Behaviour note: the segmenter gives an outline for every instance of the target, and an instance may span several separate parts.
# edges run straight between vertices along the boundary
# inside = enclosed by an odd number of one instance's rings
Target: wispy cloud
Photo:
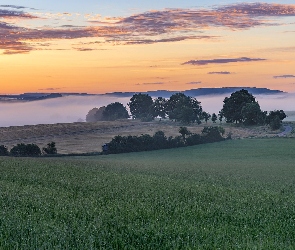
[[[278,76],[274,76],[272,77],[277,79],[278,78],[295,78],[295,75],[276,75]]]
[[[102,18],[99,14],[94,16],[84,17],[89,21],[87,27],[71,25],[66,25],[54,27],[32,28],[25,28],[21,26],[21,19],[36,19],[40,16],[23,11],[27,7],[14,5],[0,5],[0,35],[1,39],[0,48],[5,54],[26,53],[32,50],[38,49],[36,42],[58,39],[97,38],[101,40],[100,44],[125,45],[133,45],[175,42],[195,39],[215,39],[219,36],[202,34],[210,30],[221,27],[232,30],[248,29],[259,26],[275,25],[274,20],[280,17],[295,16],[295,5],[258,3],[238,3],[240,4],[227,5],[209,9],[168,9],[145,12],[125,17],[116,17]],[[187,64],[204,65],[210,63],[222,63],[237,62],[259,60],[266,60],[262,59],[237,58],[239,59],[220,59],[214,62],[203,60],[187,62]],[[61,13],[51,17],[58,20],[70,15],[73,18],[78,15],[75,13]],[[14,26],[8,23],[7,19],[14,19]],[[49,15],[43,18],[50,18]]]
[[[60,90],[63,88],[45,88],[41,89],[37,89],[40,91],[53,91]]]
[[[231,72],[225,71],[222,71],[218,72],[208,72],[208,74],[217,74],[226,75],[233,74]]]
[[[148,82],[144,83],[138,83],[135,85],[162,85],[165,83],[163,82]]]
[[[197,81],[193,82],[189,82],[185,84],[192,85],[197,85],[203,83],[200,81]]]
[[[222,58],[206,60],[191,60],[183,63],[182,65],[199,65],[216,64],[224,64],[231,63],[244,62],[261,61],[266,60],[267,59],[257,58],[251,58],[245,57],[241,57],[239,58]]]

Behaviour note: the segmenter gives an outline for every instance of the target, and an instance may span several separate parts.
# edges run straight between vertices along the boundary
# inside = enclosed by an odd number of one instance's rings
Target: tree
[[[216,123],[217,117],[218,116],[214,113],[213,112],[211,119],[213,123]]]
[[[13,146],[11,150],[10,151],[11,155],[16,156],[37,156],[41,155],[41,151],[39,147],[35,144],[26,144],[20,143],[22,144],[17,144],[17,146]]]
[[[129,115],[127,110],[126,107],[122,106],[124,105],[118,102],[114,102],[116,103],[112,103],[108,105],[107,105],[102,114],[103,121],[104,120],[111,121],[119,119],[125,119],[129,118]]]
[[[86,116],[86,121],[89,122],[93,122],[102,121],[103,119],[103,111],[104,111],[106,107],[104,106],[103,106],[98,109],[99,108],[94,108],[90,110]]]
[[[139,93],[140,94],[134,94],[127,105],[129,106],[131,114],[134,119],[153,119],[154,117],[154,115],[152,111],[153,109],[153,101],[151,97],[147,94],[143,94]]]
[[[230,97],[226,97],[223,102],[224,102],[221,112],[226,119],[226,122],[230,123],[234,122],[236,123],[240,123],[244,121],[244,118],[242,114],[242,110],[244,106],[248,103],[256,103],[255,97],[246,90],[242,89],[242,90],[232,93]]]
[[[270,112],[266,117],[266,123],[269,124],[272,130],[276,130],[280,128],[281,126],[282,120],[286,118],[287,117],[284,111],[282,110],[273,110],[275,111],[270,111]]]
[[[221,124],[224,117],[222,111],[219,111],[218,116],[218,120],[219,118],[220,124]]]
[[[280,129],[281,125],[281,121],[279,117],[280,116],[274,116],[270,122],[269,124],[271,129],[273,130],[277,130]]]
[[[202,117],[205,121],[206,123],[206,125],[211,116],[210,114],[204,111],[202,113]]]
[[[155,99],[153,103],[153,116],[155,117],[160,116],[161,118],[165,118],[166,116],[166,105],[167,101],[166,99],[162,97],[159,97]]]
[[[185,94],[181,93],[177,93],[172,95],[169,99],[166,104],[166,110],[170,119],[188,124],[192,122],[195,122],[200,123],[202,111],[202,108],[199,102],[194,98],[185,95]]]
[[[192,133],[186,128],[188,127],[180,127],[179,129],[179,133],[180,133],[183,139],[184,142],[186,139],[186,135],[190,135]]]
[[[261,111],[260,106],[257,101],[253,103],[246,103],[246,105],[242,108],[241,112],[243,119],[243,123],[247,125],[251,125],[264,124],[266,113]]]
[[[221,127],[213,126],[215,127],[209,126],[211,127],[204,127],[204,130],[203,128],[202,133],[203,139],[205,143],[216,142],[224,140],[225,139],[221,136],[224,134],[224,129]]]
[[[3,145],[0,145],[0,156],[7,156],[9,153],[7,147]]]
[[[270,111],[267,117],[266,118],[266,123],[269,124],[270,124],[270,123],[274,118],[275,120],[276,115],[279,118],[280,122],[284,120],[287,116],[283,110],[273,110],[275,111]]]
[[[43,153],[48,154],[57,154],[57,151],[56,147],[55,142],[50,142],[52,143],[48,143],[47,146],[48,147],[45,147],[42,149]]]

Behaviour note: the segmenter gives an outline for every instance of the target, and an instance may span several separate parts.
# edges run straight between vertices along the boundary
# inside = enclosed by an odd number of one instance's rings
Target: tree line
[[[175,93],[168,99],[160,97],[154,99],[147,94],[138,93],[133,95],[127,105],[128,106],[133,119],[139,119],[142,121],[151,121],[157,117],[166,118],[186,124],[194,123],[201,124],[203,120],[206,124],[210,119],[214,124],[218,119],[221,123],[224,119],[228,123],[238,123],[246,125],[268,125],[274,130],[279,129],[282,121],[287,116],[283,110],[266,111],[262,111],[258,102],[253,95],[246,90],[242,89],[231,94],[230,97],[225,97],[222,108],[217,115],[216,113],[211,114],[203,110],[201,103],[196,98],[188,96],[182,93]],[[109,104],[105,107],[91,109],[85,118],[87,122],[103,120],[108,121],[113,120],[130,118],[127,108],[118,102]]]
[[[56,147],[55,142],[51,142],[47,144],[47,147],[43,147],[41,152],[41,148],[37,145],[32,143],[33,144],[26,144],[22,143],[18,144],[10,149],[10,152],[7,147],[8,146],[2,145],[0,145],[0,156],[39,156],[43,154],[44,155],[52,155],[57,154],[57,150]]]
[[[110,154],[126,153],[131,152],[149,151],[154,150],[175,148],[182,147],[197,145],[207,143],[217,142],[225,140],[223,137],[224,131],[223,127],[211,126],[203,129],[201,134],[192,133],[185,127],[180,127],[179,132],[182,135],[173,137],[166,137],[163,131],[158,131],[152,136],[147,134],[143,134],[139,136],[121,136],[119,135],[114,137],[107,145],[107,149],[104,150],[105,153]]]

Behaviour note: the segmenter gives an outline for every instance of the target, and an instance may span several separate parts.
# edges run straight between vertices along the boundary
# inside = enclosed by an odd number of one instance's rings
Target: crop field
[[[64,154],[73,153],[84,153],[101,151],[101,146],[105,143],[110,142],[113,137],[117,135],[125,136],[132,135],[138,136],[142,134],[147,134],[151,135],[160,130],[164,132],[167,137],[179,135],[179,127],[184,125],[179,123],[168,121],[164,121],[142,122],[134,120],[120,120],[122,121],[117,121],[86,123],[72,123],[50,124],[29,125],[25,126],[5,127],[0,127],[0,132],[1,144],[5,145],[10,149],[15,145],[22,143],[35,143],[41,148],[46,146],[50,142],[55,141],[58,153]],[[281,131],[271,131],[269,126],[262,126],[244,127],[227,124],[223,122],[222,124],[217,123],[215,124],[208,122],[208,124],[203,124],[199,125],[193,124],[187,126],[190,132],[200,134],[204,127],[205,126],[215,126],[221,125],[225,130],[225,136],[230,133],[234,139],[238,138],[257,137],[274,137]],[[295,127],[294,122],[291,126]]]
[[[295,243],[295,138],[268,138],[266,139],[242,139],[175,149],[136,153],[87,157],[37,158],[0,158],[0,249],[170,249],[294,249]]]

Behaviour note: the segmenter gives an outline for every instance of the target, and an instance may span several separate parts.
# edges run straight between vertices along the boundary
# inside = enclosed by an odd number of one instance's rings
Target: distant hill
[[[149,95],[153,97],[161,97],[168,98],[172,95],[179,92],[189,96],[202,96],[213,95],[230,94],[236,91],[243,89],[248,90],[251,94],[256,95],[262,95],[260,94],[268,95],[284,93],[283,91],[279,90],[272,90],[267,88],[245,87],[224,87],[220,88],[203,88],[193,89],[182,91],[157,90],[153,91],[141,92],[141,93]],[[59,98],[65,96],[92,96],[95,94],[79,93],[25,93],[17,95],[0,95],[0,101],[10,102],[15,101],[36,101],[55,98]],[[131,97],[135,94],[140,92],[111,92],[113,93],[99,94],[96,95],[100,95],[116,97]]]
[[[200,96],[213,95],[230,94],[236,91],[238,91],[242,89],[248,90],[251,94],[256,95],[264,94],[267,95],[284,93],[283,91],[279,90],[272,90],[267,88],[245,87],[223,87],[221,88],[203,88],[193,89],[182,91],[175,91],[161,90],[142,92],[140,93],[148,94],[153,97],[160,97],[169,98],[172,94],[179,93],[179,92],[189,96]],[[112,93],[108,93],[104,94],[107,95],[119,97],[130,97],[139,92],[114,92]]]

